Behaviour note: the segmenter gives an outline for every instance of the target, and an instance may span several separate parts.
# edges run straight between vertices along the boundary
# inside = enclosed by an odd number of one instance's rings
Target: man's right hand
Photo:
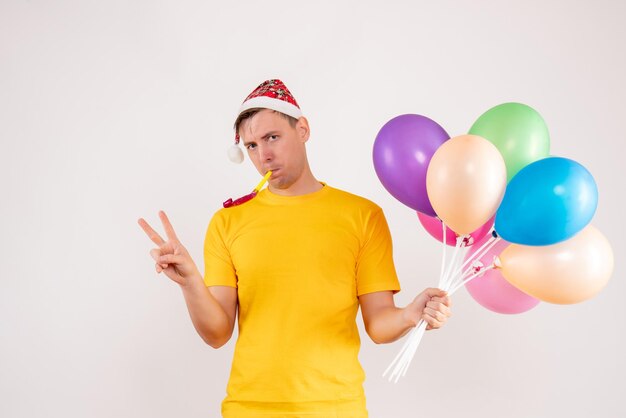
[[[201,276],[196,266],[185,247],[179,241],[169,220],[163,211],[159,211],[159,216],[163,224],[168,240],[164,241],[158,233],[141,217],[138,221],[139,224],[149,237],[158,247],[151,250],[150,254],[156,263],[155,266],[157,273],[164,272],[169,278],[183,287],[188,285],[191,281],[193,277]]]

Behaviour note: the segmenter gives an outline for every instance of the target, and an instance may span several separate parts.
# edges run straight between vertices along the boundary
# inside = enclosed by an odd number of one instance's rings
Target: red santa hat
[[[256,108],[262,108],[274,110],[293,117],[297,119],[302,116],[302,112],[295,99],[283,82],[277,79],[271,79],[263,82],[249,95],[245,99],[239,109],[238,116],[249,109]],[[229,150],[228,155],[230,160],[237,163],[241,163],[244,157],[241,148],[238,146],[240,139],[238,132],[235,132],[235,143]]]

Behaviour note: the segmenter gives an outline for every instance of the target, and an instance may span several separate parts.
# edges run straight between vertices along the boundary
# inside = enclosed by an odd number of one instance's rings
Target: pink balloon
[[[440,219],[426,215],[420,212],[417,212],[418,218],[424,228],[429,234],[440,242],[443,242],[443,233],[442,222]],[[472,245],[490,232],[494,223],[495,216],[491,217],[485,224],[470,234],[470,239],[467,246],[471,246]],[[446,244],[450,246],[456,246],[456,239],[458,235],[453,230],[446,226]]]
[[[539,304],[540,300],[526,294],[509,283],[502,275],[500,269],[493,269],[485,272],[480,276],[476,277],[465,285],[471,296],[482,306],[494,312],[504,314],[517,314],[525,312],[533,308]],[[492,264],[495,256],[497,256],[508,247],[510,243],[502,239],[482,256],[476,259],[486,267]],[[470,247],[466,255],[465,260],[473,256],[491,236],[487,235]]]

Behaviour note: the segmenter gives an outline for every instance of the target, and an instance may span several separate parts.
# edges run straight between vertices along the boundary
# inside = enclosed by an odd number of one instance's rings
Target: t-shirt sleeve
[[[204,262],[205,266],[204,273],[204,282],[207,287],[217,285],[237,287],[237,279],[235,270],[230,253],[225,242],[225,231],[223,219],[217,212],[209,223],[206,233],[204,244]]]
[[[382,210],[378,206],[366,220],[364,235],[364,243],[359,254],[356,268],[357,296],[368,293],[380,291],[391,290],[394,294],[401,290],[393,259],[392,240],[388,225]]]

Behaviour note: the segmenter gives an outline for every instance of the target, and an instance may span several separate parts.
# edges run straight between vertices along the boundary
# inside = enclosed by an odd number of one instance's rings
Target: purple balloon
[[[427,117],[415,114],[404,114],[396,117],[387,122],[381,129],[376,137],[373,149],[373,158],[376,174],[387,191],[400,202],[413,209],[435,218],[436,214],[429,201],[426,188],[426,177],[428,166],[433,155],[440,145],[450,138],[446,131],[438,124]]]

